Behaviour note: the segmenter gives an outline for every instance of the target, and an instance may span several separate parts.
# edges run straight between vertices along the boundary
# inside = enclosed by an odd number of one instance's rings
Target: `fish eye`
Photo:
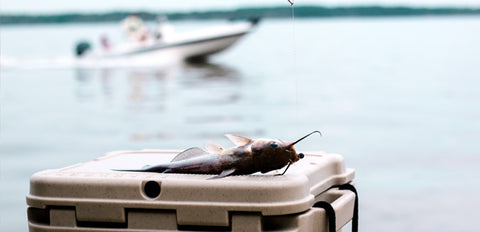
[[[272,148],[277,148],[278,146],[279,145],[275,143],[271,143],[270,146]]]

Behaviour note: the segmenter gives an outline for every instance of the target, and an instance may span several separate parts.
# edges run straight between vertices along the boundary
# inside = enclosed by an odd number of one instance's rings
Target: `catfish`
[[[114,170],[117,171],[147,172],[168,173],[214,174],[216,175],[210,179],[222,178],[232,175],[244,175],[259,172],[264,173],[282,168],[287,166],[282,175],[287,171],[290,165],[298,161],[304,157],[303,153],[297,153],[293,146],[314,133],[319,133],[321,136],[321,131],[314,131],[293,142],[285,142],[280,140],[270,139],[254,139],[232,134],[224,135],[233,142],[237,147],[226,149],[217,144],[210,142],[205,145],[206,150],[196,147],[187,149],[175,156],[170,163],[156,165],[136,170]]]

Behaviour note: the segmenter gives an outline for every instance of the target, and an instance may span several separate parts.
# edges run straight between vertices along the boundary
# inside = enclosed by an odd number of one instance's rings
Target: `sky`
[[[0,0],[0,11],[3,13],[27,13],[31,14],[40,13],[85,12],[104,12],[118,10],[126,10],[131,11],[139,10],[168,12],[175,11],[187,11],[213,9],[231,9],[240,7],[251,6],[290,5],[286,0],[184,0],[173,0],[169,1],[163,0],[83,0],[79,1],[63,0]],[[296,5],[314,4],[330,6],[367,5],[402,6],[425,6],[429,7],[436,6],[467,7],[473,7],[480,8],[480,0],[295,0]]]

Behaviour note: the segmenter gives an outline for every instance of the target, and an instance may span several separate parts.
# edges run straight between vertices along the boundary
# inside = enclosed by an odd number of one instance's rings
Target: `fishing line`
[[[296,47],[295,26],[295,1],[293,0],[288,0],[291,6],[291,12],[292,36],[292,65],[294,72],[297,68],[296,61]],[[299,96],[298,95],[298,77],[295,76],[295,117],[294,119],[296,123],[294,123],[298,126],[299,117],[298,100]]]

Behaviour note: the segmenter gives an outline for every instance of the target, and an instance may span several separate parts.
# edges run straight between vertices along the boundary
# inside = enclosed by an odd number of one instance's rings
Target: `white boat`
[[[154,32],[149,32],[144,25],[139,19],[135,18],[131,21],[124,20],[122,24],[130,39],[127,43],[112,46],[104,36],[102,40],[103,49],[91,49],[90,43],[84,42],[78,43],[76,47],[76,54],[79,60],[113,60],[124,59],[133,60],[137,62],[162,62],[162,60],[203,60],[210,55],[220,52],[231,46],[241,38],[252,30],[257,24],[259,19],[252,19],[248,21],[236,22],[229,23],[225,25],[210,27],[193,31],[181,33],[174,33],[170,25],[164,22],[159,24]]]

